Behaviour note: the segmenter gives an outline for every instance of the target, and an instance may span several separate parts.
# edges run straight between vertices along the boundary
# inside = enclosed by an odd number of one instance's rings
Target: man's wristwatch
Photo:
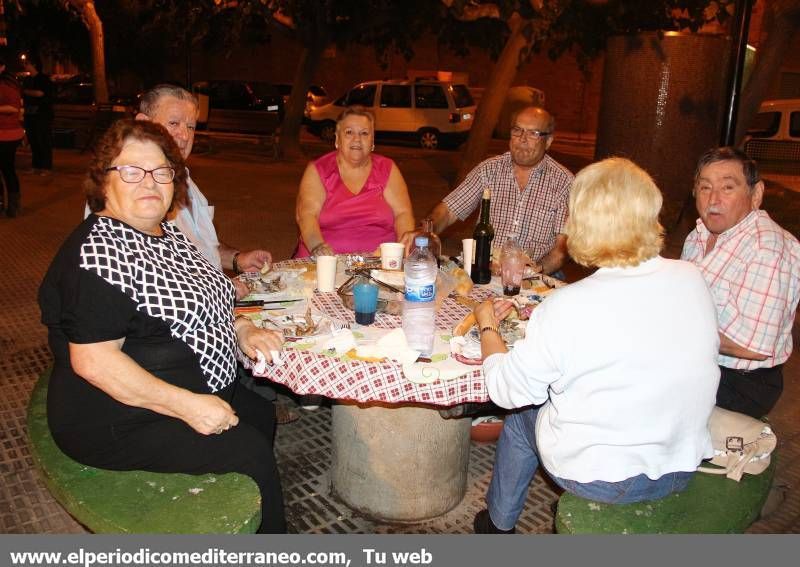
[[[488,326],[481,327],[480,330],[480,335],[482,336],[484,332],[489,331],[494,331],[494,332],[499,334],[499,330],[497,326],[495,325],[486,325]]]
[[[242,272],[239,268],[238,261],[238,257],[240,253],[240,251],[238,251],[233,254],[232,259],[232,266],[233,270],[236,274],[240,274]]]

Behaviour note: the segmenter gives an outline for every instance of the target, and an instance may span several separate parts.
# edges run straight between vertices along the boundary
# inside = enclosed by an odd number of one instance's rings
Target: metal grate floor
[[[433,520],[411,524],[388,524],[374,521],[352,510],[331,492],[328,468],[331,446],[330,429],[331,411],[324,407],[314,411],[299,410],[302,415],[298,421],[279,426],[276,445],[276,449],[287,506],[287,518],[298,533],[418,533],[437,534],[472,533],[472,521],[475,514],[484,507],[484,496],[490,479],[494,457],[495,444],[472,442],[466,495],[460,504],[447,513]],[[523,533],[551,533],[553,521],[550,505],[558,498],[552,488],[537,474],[528,496],[528,503],[517,529]]]

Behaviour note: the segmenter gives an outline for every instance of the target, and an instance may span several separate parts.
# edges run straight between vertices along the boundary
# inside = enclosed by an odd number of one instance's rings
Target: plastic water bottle
[[[436,261],[428,247],[428,238],[424,236],[416,236],[415,241],[416,247],[405,261],[405,295],[402,319],[403,328],[409,347],[420,352],[422,356],[430,356],[433,351],[435,328],[435,295],[436,291],[437,267]]]

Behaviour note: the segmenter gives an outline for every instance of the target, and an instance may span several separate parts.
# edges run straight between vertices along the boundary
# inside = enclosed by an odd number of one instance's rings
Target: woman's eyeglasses
[[[115,170],[119,173],[121,179],[127,183],[137,183],[142,181],[149,172],[154,181],[160,184],[167,184],[172,182],[175,176],[175,169],[167,166],[160,167],[149,170],[136,166],[130,165],[108,166],[105,171],[108,172]]]
[[[534,140],[547,139],[553,132],[544,131],[533,129],[525,129],[518,126],[515,126],[510,129],[510,133],[512,137],[521,139],[526,137],[530,137]]]

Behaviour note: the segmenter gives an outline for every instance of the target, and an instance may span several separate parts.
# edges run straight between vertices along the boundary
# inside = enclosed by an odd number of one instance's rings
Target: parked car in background
[[[748,130],[743,145],[744,151],[752,158],[760,162],[789,162],[796,167],[800,162],[800,99],[768,100],[762,103],[752,125]]]
[[[82,75],[75,75],[54,80],[54,119],[53,124],[54,146],[59,147],[77,147],[84,148],[116,119],[134,117],[136,106],[136,97],[117,94],[111,94],[109,103],[97,105],[94,100],[94,86],[89,77]]]
[[[376,139],[414,139],[422,148],[435,148],[446,145],[456,146],[465,140],[473,123],[476,105],[466,85],[421,79],[416,81],[401,80],[371,81],[358,84],[334,102],[310,109],[307,114],[307,124],[310,131],[327,141],[333,141],[335,134],[335,121],[345,107],[357,104],[369,108],[375,115],[375,125]]]
[[[283,100],[276,88],[268,83],[253,83],[245,81],[221,80],[200,82],[193,84],[193,91],[201,97],[201,113],[198,121],[200,126],[215,130],[249,133],[272,133],[278,128],[284,117],[284,105]]]
[[[320,106],[329,102],[329,98],[326,90],[322,87],[318,85],[311,85],[308,90],[306,96],[305,111],[306,115],[312,107]],[[286,83],[280,83],[275,85],[283,98],[285,106],[289,99],[293,85]]]

